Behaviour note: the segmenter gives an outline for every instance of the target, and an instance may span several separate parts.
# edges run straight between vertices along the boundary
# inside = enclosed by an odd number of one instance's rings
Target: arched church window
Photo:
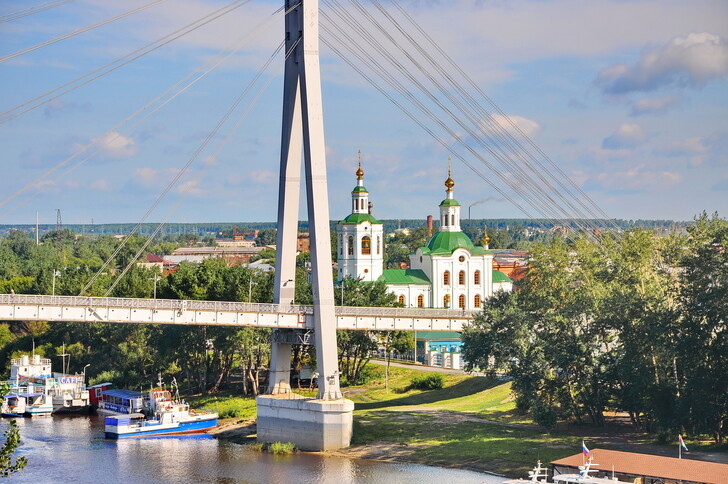
[[[478,294],[476,294],[474,298],[474,307],[479,308],[481,307],[481,296]]]
[[[451,214],[451,225],[455,225],[455,215],[453,214]]]
[[[380,236],[377,236],[377,255],[380,255],[381,251],[381,243]]]
[[[370,255],[371,253],[371,240],[369,236],[364,236],[361,241],[361,254],[364,255]]]
[[[448,294],[446,294],[443,299],[443,304],[445,308],[449,308],[450,306],[450,295]]]
[[[476,285],[480,285],[481,283],[481,272],[478,270],[477,269],[474,273],[474,284]]]
[[[347,254],[351,256],[352,254],[353,256],[354,248],[354,241],[353,236],[349,236],[348,238],[347,245]]]
[[[339,252],[339,255],[343,255],[343,237],[340,233],[338,239]]]
[[[465,285],[466,281],[466,278],[465,271],[459,271],[458,278],[458,284],[461,285]]]
[[[404,295],[400,295],[398,298],[398,300],[399,304],[404,305],[405,305],[405,297]]]
[[[458,299],[458,302],[459,308],[464,309],[465,309],[465,307],[466,299],[464,294],[461,294]]]
[[[443,214],[442,224],[443,226],[447,226],[448,224],[448,218],[446,213],[444,216]]]
[[[420,307],[424,307],[424,296],[420,294],[417,299],[417,306]]]
[[[443,274],[443,285],[448,286],[450,285],[450,273],[449,271],[445,271]]]

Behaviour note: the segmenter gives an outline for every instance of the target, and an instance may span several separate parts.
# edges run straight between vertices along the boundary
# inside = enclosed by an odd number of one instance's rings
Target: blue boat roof
[[[143,396],[143,393],[131,390],[121,389],[110,389],[101,392],[102,395],[107,395],[122,398],[130,399],[135,398],[139,398]]]
[[[42,396],[45,394],[41,393],[21,393],[20,396],[29,397],[35,397]]]

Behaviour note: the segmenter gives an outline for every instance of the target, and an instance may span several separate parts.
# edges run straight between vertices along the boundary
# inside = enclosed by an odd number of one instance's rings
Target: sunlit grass
[[[187,398],[188,402],[192,408],[218,412],[220,418],[236,418],[241,420],[254,419],[256,415],[255,397],[250,397],[242,396],[219,393],[221,394],[204,395]]]

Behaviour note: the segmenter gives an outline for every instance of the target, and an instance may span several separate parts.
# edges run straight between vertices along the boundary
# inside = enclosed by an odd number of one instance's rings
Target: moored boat
[[[32,387],[29,387],[29,392],[20,394],[26,399],[25,410],[25,416],[49,416],[53,413],[54,409],[51,397],[43,392],[32,391]]]
[[[149,391],[148,406],[148,417],[141,413],[132,413],[124,415],[113,415],[105,418],[105,436],[112,439],[155,436],[169,436],[200,433],[205,432],[217,426],[218,420],[218,413],[190,409],[189,405],[177,396],[173,397],[170,391],[162,389],[153,389]]]
[[[4,395],[2,405],[0,409],[1,416],[16,417],[20,417],[24,416],[26,408],[26,398],[20,394],[14,393],[9,393]]]

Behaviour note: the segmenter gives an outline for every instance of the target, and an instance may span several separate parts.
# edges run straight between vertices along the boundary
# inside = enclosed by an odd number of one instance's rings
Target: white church
[[[499,290],[512,291],[512,280],[501,272],[493,269],[493,254],[488,248],[488,238],[483,239],[484,246],[475,246],[467,235],[462,232],[460,224],[460,205],[454,198],[453,188],[455,184],[449,171],[445,182],[446,198],[439,204],[440,218],[439,231],[433,235],[426,246],[418,248],[410,257],[409,269],[383,269],[384,239],[383,223],[372,217],[367,191],[363,184],[364,173],[360,163],[356,172],[357,184],[352,193],[352,213],[337,224],[338,249],[338,279],[359,278],[364,281],[384,281],[389,289],[405,307],[448,308],[476,310],[482,307],[483,301]]]

